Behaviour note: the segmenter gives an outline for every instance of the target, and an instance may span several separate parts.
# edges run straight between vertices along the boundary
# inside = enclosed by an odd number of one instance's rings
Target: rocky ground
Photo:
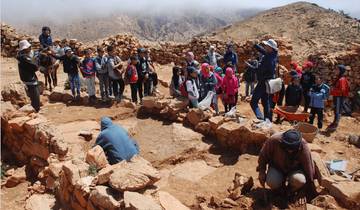
[[[191,209],[222,209],[227,208],[238,209],[281,208],[281,202],[275,200],[273,206],[263,205],[262,190],[257,180],[257,149],[250,146],[260,144],[273,132],[282,130],[292,127],[287,121],[280,125],[274,125],[270,131],[257,131],[250,127],[253,116],[249,104],[244,101],[239,101],[237,115],[243,117],[248,124],[240,124],[221,117],[213,118],[211,114],[193,110],[188,113],[168,104],[174,103],[168,98],[168,92],[163,81],[159,88],[163,99],[151,98],[145,99],[143,107],[134,107],[129,101],[120,104],[91,106],[67,103],[62,102],[63,96],[56,103],[54,91],[64,95],[63,86],[66,77],[59,68],[60,86],[51,93],[45,90],[42,98],[43,106],[39,114],[23,114],[27,110],[18,111],[16,115],[35,119],[24,123],[24,132],[28,132],[39,119],[47,119],[45,123],[62,136],[61,138],[67,146],[66,155],[51,145],[48,152],[44,151],[28,156],[31,151],[21,151],[32,160],[26,165],[36,167],[41,165],[35,157],[45,155],[45,170],[35,177],[25,171],[25,167],[18,167],[6,157],[8,150],[3,145],[2,156],[2,166],[6,166],[6,178],[2,179],[1,204],[4,209],[66,209],[66,203],[74,209],[112,209],[127,206],[131,209],[146,209],[144,205],[153,209]],[[145,159],[137,159],[120,168],[127,168],[142,178],[136,182],[143,187],[130,188],[129,183],[122,183],[122,173],[119,168],[110,168],[101,159],[101,151],[92,151],[95,155],[87,154],[99,132],[99,119],[103,116],[110,116],[116,123],[125,127],[133,138],[139,143],[141,157]],[[323,160],[340,159],[349,160],[346,172],[357,170],[360,164],[359,148],[349,143],[348,139],[350,135],[360,136],[360,123],[355,118],[344,117],[337,132],[330,134],[318,134],[311,146],[313,152],[317,153]],[[342,181],[334,183],[323,181],[318,189],[322,194],[311,203],[321,208],[330,209],[354,208],[353,203],[359,204],[359,182]],[[16,60],[12,58],[1,58],[1,91],[9,84],[18,81]],[[19,124],[18,117],[11,116],[3,111],[6,107],[2,102],[2,128],[5,117],[9,116],[11,127],[3,132],[14,132]],[[171,66],[158,66],[159,79],[169,82],[171,74]],[[94,182],[95,176],[98,184],[82,184],[86,189],[81,188],[80,192],[85,193],[83,199],[78,197],[77,180],[83,183]],[[114,171],[110,177],[105,178],[104,184],[100,185],[100,178],[109,170]],[[231,141],[231,139],[244,139],[249,134],[246,145]],[[106,167],[102,170],[94,172],[88,164],[100,164],[97,168]],[[248,184],[251,188],[241,196],[236,194],[237,190],[245,189]],[[332,118],[330,112],[326,114],[325,123],[327,126]],[[58,189],[52,185],[52,180],[59,180]],[[68,191],[75,193],[70,195],[70,199],[65,199]],[[126,99],[131,92],[126,86]],[[139,167],[149,168],[144,172],[139,171]],[[59,172],[51,168],[60,165]],[[85,136],[90,138],[79,137],[80,131]],[[210,127],[216,132],[211,134]],[[337,176],[330,179],[342,179]],[[290,206],[294,209],[303,207]],[[240,183],[234,187],[232,183]],[[40,81],[44,78],[39,75]],[[243,92],[243,84],[240,91]],[[141,193],[133,193],[134,190]]]

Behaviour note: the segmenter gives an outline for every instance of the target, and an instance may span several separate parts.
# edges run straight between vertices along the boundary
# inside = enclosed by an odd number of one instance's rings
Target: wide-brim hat
[[[21,40],[19,43],[19,50],[21,51],[29,48],[30,46],[31,48],[31,44],[27,41],[29,40]]]
[[[270,39],[266,41],[262,41],[263,44],[268,46],[277,51],[278,51],[278,47],[276,41],[272,39]]]

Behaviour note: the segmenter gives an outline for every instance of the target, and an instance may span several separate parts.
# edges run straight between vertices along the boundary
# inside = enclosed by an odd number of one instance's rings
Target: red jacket
[[[336,82],[334,87],[332,87],[330,94],[333,96],[343,96],[348,97],[350,89],[348,79],[347,81],[346,77],[342,76]]]

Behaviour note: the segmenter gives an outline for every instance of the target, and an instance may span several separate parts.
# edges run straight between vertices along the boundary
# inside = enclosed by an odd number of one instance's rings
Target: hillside
[[[332,10],[325,9],[314,4],[302,2],[295,3],[265,11],[245,20],[235,23],[230,26],[222,28],[210,35],[211,39],[243,41],[250,39],[259,38],[269,34],[279,37],[285,37],[292,41],[294,52],[294,57],[300,59],[304,58],[313,53],[326,52],[331,52],[343,50],[347,48],[350,42],[355,42],[360,43],[360,30],[357,28],[359,23],[354,19],[348,18]]]
[[[205,12],[193,11],[189,11],[182,13],[167,14],[159,13],[144,13],[140,14],[117,12],[119,13],[113,13],[103,17],[83,17],[66,23],[60,22],[54,22],[49,20],[45,21],[44,20],[18,23],[19,22],[7,22],[16,28],[17,32],[38,36],[43,25],[48,25],[51,27],[54,37],[69,38],[76,38],[81,41],[91,41],[103,38],[120,33],[128,33],[134,35],[143,40],[154,41],[175,41],[180,42],[189,40],[192,37],[200,33],[206,33],[216,29],[230,24],[255,14],[259,10],[234,10],[225,12],[220,11],[216,14],[210,14]]]

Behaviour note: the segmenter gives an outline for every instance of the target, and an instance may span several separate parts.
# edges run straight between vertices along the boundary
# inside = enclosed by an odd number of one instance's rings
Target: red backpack
[[[188,92],[187,91],[186,84],[187,80],[186,80],[180,84],[179,89],[181,93],[182,96],[187,97],[188,97]]]

